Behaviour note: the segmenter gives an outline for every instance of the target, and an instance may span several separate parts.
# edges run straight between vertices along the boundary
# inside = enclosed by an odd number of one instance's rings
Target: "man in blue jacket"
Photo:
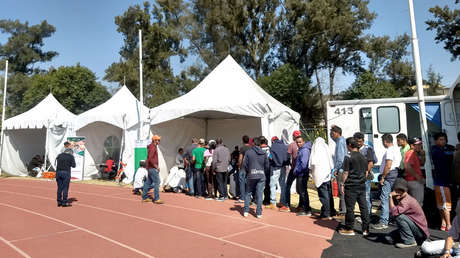
[[[312,144],[311,142],[305,142],[302,136],[298,136],[295,140],[296,143],[299,148],[298,151],[298,155],[296,160],[296,164],[295,168],[293,172],[296,177],[296,188],[299,195],[299,204],[298,209],[297,216],[311,216],[311,210],[308,193],[307,187],[309,176],[309,161]]]
[[[244,207],[244,217],[247,217],[249,213],[249,206],[252,194],[255,197],[257,205],[256,212],[257,218],[262,218],[262,197],[265,185],[265,172],[269,170],[269,161],[265,151],[260,148],[261,142],[261,137],[254,138],[254,142],[255,146],[248,150],[245,154],[243,161],[242,167],[245,171],[247,176],[246,187],[246,193]]]
[[[280,203],[283,204],[286,202],[286,194],[285,190],[286,184],[286,173],[285,168],[288,162],[288,157],[287,146],[275,135],[272,139],[272,144],[269,157],[270,163],[270,174],[271,172],[270,181],[270,206],[267,207],[271,209],[276,209],[276,191],[277,183],[279,182],[281,188]]]
[[[334,174],[337,179],[339,189],[343,186],[342,173],[343,173],[342,166],[345,156],[348,153],[345,139],[342,135],[342,129],[334,124],[331,128],[331,137],[336,144],[335,148],[334,161]],[[346,212],[346,206],[344,196],[339,190],[339,199],[340,199],[339,206],[339,215],[344,215]]]

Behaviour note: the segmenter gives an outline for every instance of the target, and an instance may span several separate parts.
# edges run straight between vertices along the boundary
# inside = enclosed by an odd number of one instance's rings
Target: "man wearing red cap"
[[[152,138],[152,143],[147,146],[148,151],[147,166],[148,173],[147,178],[144,184],[143,190],[142,201],[145,202],[151,202],[147,199],[148,197],[148,193],[150,189],[154,188],[154,197],[153,202],[157,204],[161,204],[164,202],[159,199],[159,187],[160,183],[158,155],[158,146],[162,137],[155,135]]]
[[[271,140],[272,144],[271,146],[269,158],[270,164],[270,205],[266,208],[276,209],[276,188],[279,181],[281,194],[280,197],[280,203],[283,204],[285,203],[286,194],[285,187],[285,176],[286,178],[285,167],[288,162],[288,158],[287,147],[277,136],[273,136]]]
[[[296,177],[293,173],[295,167],[297,155],[298,153],[298,147],[295,141],[297,137],[301,136],[301,131],[297,130],[293,132],[293,142],[288,145],[288,155],[291,162],[290,165],[290,171],[287,177],[285,191],[285,201],[282,205],[279,210],[282,212],[289,212],[290,210],[290,199],[291,195],[290,191],[292,184]]]

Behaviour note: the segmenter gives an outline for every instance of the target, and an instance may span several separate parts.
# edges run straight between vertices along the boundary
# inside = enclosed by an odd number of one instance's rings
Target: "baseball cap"
[[[419,145],[417,144],[422,144],[422,142],[420,138],[416,137],[408,139],[408,143],[410,144],[414,144]]]
[[[301,136],[301,132],[299,130],[295,130],[293,133],[293,137],[295,138]]]
[[[161,140],[161,136],[155,134],[155,135],[152,136],[152,141],[157,140]]]
[[[205,144],[205,140],[202,138],[200,139],[199,139],[198,143],[201,144]]]
[[[274,140],[278,140],[280,139],[276,136],[273,136],[271,139],[272,142],[276,141]]]

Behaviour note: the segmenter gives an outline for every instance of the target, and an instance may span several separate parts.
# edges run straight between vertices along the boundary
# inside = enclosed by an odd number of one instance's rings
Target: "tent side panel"
[[[235,146],[242,146],[242,136],[247,135],[252,138],[253,137],[262,135],[261,118],[242,118],[240,119],[213,119],[208,121],[208,140],[213,139],[222,138],[225,144],[229,149],[232,152]]]
[[[28,164],[35,155],[45,156],[46,129],[19,129],[17,130],[6,130],[5,133],[2,162],[2,170],[10,175],[23,176],[27,176],[28,173],[27,168]]]

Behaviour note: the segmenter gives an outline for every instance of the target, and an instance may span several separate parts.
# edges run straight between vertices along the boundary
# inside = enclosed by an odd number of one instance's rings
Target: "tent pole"
[[[44,164],[45,170],[47,170],[47,164],[48,150],[49,133],[49,130],[50,122],[48,119],[48,125],[46,129],[45,147],[45,151]]]
[[[139,122],[138,135],[138,140],[140,140],[141,136],[141,132],[143,124],[142,112],[143,104],[143,76],[142,57],[142,30],[139,30],[139,73],[140,93],[140,97],[139,95],[140,104],[141,104],[139,108],[140,112],[140,116],[141,118]]]
[[[0,176],[2,172],[2,165],[3,150],[4,136],[4,124],[5,118],[6,100],[7,86],[8,66],[8,60],[6,60],[5,69],[4,84],[3,97],[2,114],[2,118],[1,122],[2,122],[1,126],[0,141]]]
[[[433,183],[432,172],[430,149],[427,126],[425,104],[423,88],[422,76],[421,71],[421,66],[419,52],[418,40],[416,31],[415,18],[413,4],[413,0],[408,0],[409,8],[410,20],[412,36],[412,42],[413,56],[416,74],[416,79],[418,98],[418,102],[420,110],[421,135],[422,137],[423,147],[425,151],[426,157],[425,169],[426,173],[426,183],[428,188],[434,189]]]

